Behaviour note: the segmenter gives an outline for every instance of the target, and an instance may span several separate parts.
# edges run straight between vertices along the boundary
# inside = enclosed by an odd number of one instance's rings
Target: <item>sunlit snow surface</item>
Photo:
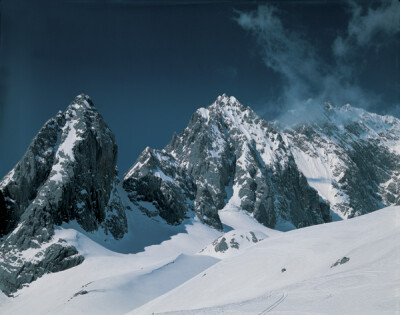
[[[169,226],[160,219],[150,219],[135,208],[128,212],[131,232],[120,242],[112,241],[100,233],[94,234],[80,232],[73,228],[73,224],[57,229],[56,237],[64,239],[73,244],[86,257],[81,265],[65,271],[46,275],[16,293],[15,299],[0,295],[0,314],[146,314],[172,312],[172,314],[265,314],[269,312],[277,314],[393,314],[400,311],[400,207],[391,207],[353,219],[305,228],[283,233],[268,229],[259,224],[248,214],[231,206],[220,211],[225,231],[219,232],[202,224],[195,217],[188,218],[182,227]],[[209,255],[199,252],[225,233],[226,237],[235,233],[246,235],[246,231],[265,236],[263,240],[224,255]],[[330,266],[344,257],[350,258],[346,263]]]
[[[240,255],[221,261],[176,289],[135,310],[130,314],[147,314],[172,311],[176,314],[265,314],[269,312],[276,314],[393,314],[400,312],[400,207],[390,207],[354,219],[300,229],[272,236],[246,250]],[[350,258],[346,263],[332,267],[334,263],[344,257]]]

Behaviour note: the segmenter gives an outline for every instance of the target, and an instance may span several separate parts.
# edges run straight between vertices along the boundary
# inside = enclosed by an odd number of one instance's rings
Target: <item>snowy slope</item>
[[[56,237],[65,239],[69,243],[74,245],[85,258],[84,262],[75,268],[60,272],[46,275],[17,292],[14,298],[3,298],[0,302],[0,314],[122,314],[170,290],[189,279],[219,260],[210,256],[193,255],[221,234],[194,219],[187,220],[184,225],[187,230],[168,230],[167,224],[149,219],[138,210],[133,209],[129,219],[135,218],[142,227],[141,243],[145,245],[146,239],[150,237],[149,243],[161,242],[160,244],[146,247],[144,251],[134,254],[123,254],[109,250],[95,242],[82,233],[70,228],[59,228],[56,232]],[[126,247],[126,243],[120,248],[116,248],[114,243],[109,246],[122,252],[132,250]],[[152,234],[157,234],[158,229],[161,235],[151,238]],[[90,234],[91,239],[100,235]],[[131,243],[133,248],[137,247],[136,243]],[[138,216],[143,216],[141,221]]]
[[[254,245],[259,242],[269,237],[280,235],[282,232],[268,228],[261,224],[248,212],[237,207],[232,203],[233,197],[219,213],[221,220],[223,224],[225,233],[216,239],[210,244],[201,250],[199,254],[223,259],[241,254],[243,250]]]
[[[380,115],[347,105],[340,107],[325,104],[313,117],[313,121],[297,123],[289,127],[281,127],[284,140],[290,146],[297,165],[311,186],[316,189],[321,197],[330,203],[332,209],[340,218],[347,218],[367,213],[387,206],[400,204],[399,174],[400,150],[400,120],[394,117]],[[296,115],[296,111],[293,111],[292,115]]]
[[[291,314],[392,314],[400,311],[400,274],[398,269],[400,260],[400,207],[390,207],[354,219],[310,227],[283,233],[278,236],[268,238],[249,248],[240,255],[219,262],[179,287],[139,308],[134,310],[129,314],[147,314],[173,311],[174,314],[219,314],[225,312],[231,314],[264,314],[268,312]]]
[[[84,263],[74,268],[56,273],[46,275],[17,292],[15,299],[0,295],[0,314],[119,314],[148,314],[171,311],[175,314],[263,314],[268,312],[294,314],[302,313],[335,314],[392,314],[399,310],[400,275],[398,269],[400,258],[400,207],[391,207],[353,219],[310,227],[283,233],[267,229],[245,213],[236,209],[224,209],[222,218],[229,218],[223,224],[232,227],[224,235],[246,235],[246,231],[254,230],[257,237],[263,234],[265,238],[239,248],[224,255],[215,254],[211,251],[198,253],[204,248],[211,249],[210,244],[222,234],[194,219],[186,219],[184,226],[186,231],[174,231],[158,236],[167,238],[158,245],[147,246],[144,251],[132,254],[124,254],[109,250],[72,228],[57,228],[56,237],[64,239],[75,246],[85,257]],[[139,220],[143,239],[170,225],[150,219],[134,207],[127,218]],[[127,247],[113,248],[121,252],[130,251]],[[92,238],[100,236],[87,233]]]
[[[100,230],[92,233],[84,231],[75,221],[56,228],[54,239],[62,238],[74,246],[85,259],[81,265],[66,271],[46,275],[17,292],[14,298],[8,298],[0,292],[0,314],[41,314],[45,313],[70,314],[122,314],[149,301],[183,283],[218,261],[218,258],[196,254],[219,237],[222,233],[202,223],[194,216],[194,212],[188,213],[189,217],[179,226],[171,226],[158,216],[150,218],[128,201],[126,195],[121,191],[121,196],[131,209],[126,212],[128,223],[128,231],[123,238],[117,241]],[[258,223],[253,218],[252,229],[268,229]],[[234,221],[240,221],[241,215],[238,211],[236,217],[232,215]]]
[[[206,248],[225,233],[239,233],[250,236],[251,230],[259,240],[281,234],[281,232],[269,229],[257,222],[248,212],[231,207],[223,208],[221,217],[225,230],[220,232],[200,222],[195,216],[193,211],[188,213],[188,217],[180,226],[171,226],[159,217],[149,217],[130,202],[124,192],[120,191],[121,199],[132,209],[127,211],[128,231],[122,239],[116,240],[100,231],[86,232],[74,221],[56,228],[55,239],[61,238],[74,246],[85,259],[81,265],[65,271],[46,275],[18,291],[12,299],[0,294],[0,314],[122,314],[130,311],[166,293],[194,277],[219,261],[233,255],[231,253],[224,255],[215,255],[199,254],[201,250]],[[239,249],[235,249],[234,256],[253,245],[253,241],[244,243]]]

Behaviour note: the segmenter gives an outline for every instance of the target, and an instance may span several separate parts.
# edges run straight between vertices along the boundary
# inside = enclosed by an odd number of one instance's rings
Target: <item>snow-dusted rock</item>
[[[221,259],[234,256],[243,253],[243,250],[269,237],[264,233],[260,231],[233,230],[224,234],[214,241],[209,245],[200,251],[200,254],[215,257]]]
[[[326,103],[310,122],[296,124],[284,130],[284,137],[291,148],[297,165],[307,179],[310,185],[318,191],[321,197],[329,202],[333,211],[343,218],[349,218],[367,213],[387,206],[400,204],[400,189],[399,185],[400,173],[400,120],[391,116],[382,116],[348,105],[341,107],[335,107]]]
[[[124,187],[128,192],[129,198],[136,204],[140,201],[149,201],[154,203],[159,211],[158,213],[154,213],[145,208],[141,207],[148,215],[159,215],[163,218],[170,224],[179,224],[184,217],[188,208],[193,208],[193,202],[189,201],[194,199],[196,187],[192,179],[188,177],[185,171],[173,157],[166,152],[152,149],[147,147],[138,158],[134,165],[125,176]]]
[[[251,213],[260,222],[269,227],[273,227],[288,222],[295,228],[331,221],[329,207],[308,184],[306,179],[298,169],[289,147],[275,128],[257,115],[248,107],[246,108],[233,97],[223,95],[207,108],[201,108],[194,113],[187,128],[179,135],[175,135],[170,143],[162,150],[148,158],[149,148],[145,150],[124,178],[124,186],[133,202],[142,200],[155,201],[160,213],[164,218],[174,217],[174,224],[183,218],[187,210],[194,208],[201,221],[222,230],[222,227],[218,212],[229,202]],[[169,197],[172,201],[176,198],[185,202],[178,207],[172,207],[163,201]],[[147,184],[152,189],[141,189],[138,183],[143,183],[143,178]]]
[[[87,232],[102,228],[106,234],[110,233],[116,239],[121,238],[127,230],[125,210],[117,191],[118,180],[116,167],[117,151],[114,136],[88,97],[84,95],[78,95],[64,113],[60,112],[46,123],[32,141],[23,158],[0,182],[0,214],[1,218],[0,235],[4,238],[0,249],[2,256],[0,263],[0,289],[7,294],[15,291],[25,283],[29,283],[45,273],[67,269],[81,263],[84,259],[73,246],[60,239],[54,239],[54,226],[74,220]]]

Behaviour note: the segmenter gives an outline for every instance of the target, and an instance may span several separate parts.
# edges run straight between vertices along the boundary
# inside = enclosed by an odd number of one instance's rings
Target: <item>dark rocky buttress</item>
[[[121,238],[127,230],[127,223],[124,206],[118,193],[117,148],[113,134],[93,105],[92,101],[85,95],[78,95],[64,113],[60,112],[46,123],[32,141],[24,156],[0,183],[0,232],[4,239],[1,245],[0,278],[0,289],[7,294],[14,292],[24,284],[32,281],[46,273],[60,271],[80,264],[84,259],[72,245],[57,236],[56,226],[74,220],[86,231],[91,232],[100,229],[117,239]]]

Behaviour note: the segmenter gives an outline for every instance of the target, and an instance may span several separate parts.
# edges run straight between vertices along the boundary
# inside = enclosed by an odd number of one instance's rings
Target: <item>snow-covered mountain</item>
[[[153,312],[208,314],[227,312],[235,314],[261,314],[275,309],[292,313],[300,311],[311,313],[373,313],[396,310],[400,279],[395,267],[399,259],[399,206],[372,212],[386,206],[399,204],[400,120],[389,116],[381,116],[348,106],[336,107],[326,104],[310,121],[284,126],[277,122],[267,122],[233,97],[219,96],[213,104],[194,113],[187,127],[162,150],[146,148],[119,183],[117,165],[117,148],[113,134],[87,95],[78,95],[68,108],[47,122],[32,141],[23,158],[0,182],[0,314],[81,314],[149,314]],[[352,219],[331,223],[332,219]]]
[[[150,215],[159,214],[169,222],[177,224],[185,215],[187,209],[194,209],[201,220],[209,225],[222,229],[217,212],[228,203],[250,212],[260,222],[269,227],[286,230],[330,221],[327,202],[335,219],[351,217],[367,213],[387,206],[399,204],[400,188],[398,183],[400,174],[400,120],[391,116],[382,116],[348,105],[339,108],[326,103],[312,115],[312,121],[298,123],[288,127],[275,122],[269,123],[258,116],[249,107],[245,108],[233,97],[223,95],[207,108],[201,108],[194,113],[187,128],[179,136],[175,134],[171,142],[162,150],[146,149],[124,177],[124,186],[133,202],[139,204],[143,201],[155,211],[151,211],[142,204],[141,209]],[[317,191],[317,196],[310,186]]]
[[[1,225],[0,236],[5,237],[1,245],[2,259],[0,263],[0,289],[7,294],[14,292],[24,284],[32,281],[46,273],[68,269],[81,263],[83,258],[76,249],[63,239],[55,237],[55,226],[74,220],[87,232],[100,229],[118,239],[122,237],[127,230],[125,207],[122,203],[117,190],[118,180],[116,167],[117,151],[114,136],[87,96],[79,94],[64,113],[60,112],[46,123],[32,141],[24,156],[14,168],[0,182]]]
[[[312,122],[298,124],[284,130],[283,134],[286,141],[290,146],[298,167],[307,178],[309,184],[316,189],[322,198],[330,203],[331,209],[343,218],[353,217],[379,209],[385,206],[400,204],[400,189],[399,185],[400,173],[400,120],[391,116],[382,116],[348,105],[337,107],[326,104],[320,110],[319,114],[314,116]]]
[[[262,314],[268,311],[296,314],[393,314],[400,309],[398,292],[400,280],[398,270],[400,235],[400,207],[392,207],[351,219],[299,229],[283,233],[269,229],[260,224],[245,211],[222,209],[221,222],[239,231],[236,236],[243,235],[243,230],[252,231],[257,235],[263,233],[265,238],[246,247],[232,248],[218,257],[221,252],[205,251],[223,234],[197,220],[185,219],[183,223],[184,230],[150,218],[132,205],[132,211],[126,213],[133,229],[140,230],[136,235],[138,242],[146,242],[146,239],[169,230],[171,238],[135,254],[122,254],[108,249],[91,239],[94,235],[84,231],[80,232],[68,226],[56,228],[56,236],[64,239],[78,249],[85,259],[82,264],[64,271],[45,275],[17,292],[14,298],[8,298],[0,293],[0,314],[16,314],[135,314],[222,314]]]
[[[394,314],[400,311],[399,297],[400,277],[397,266],[400,258],[400,207],[390,207],[356,218],[343,221],[309,227],[271,236],[247,248],[238,255],[225,258],[169,292],[134,310],[130,314],[266,314],[270,312],[277,314]]]
[[[152,202],[158,211],[156,212],[168,222],[177,224],[185,217],[187,209],[194,209],[200,220],[218,229],[222,229],[218,211],[228,203],[238,208],[246,210],[267,227],[285,229],[297,228],[331,221],[329,207],[318,195],[317,191],[311,188],[303,174],[299,171],[290,148],[276,129],[270,124],[261,118],[251,109],[242,105],[233,97],[229,97],[224,94],[208,107],[198,109],[193,115],[188,126],[179,136],[175,134],[171,142],[162,151],[146,148],[124,178],[124,187],[128,192],[131,200],[142,207],[147,214],[152,212],[139,202]]]

